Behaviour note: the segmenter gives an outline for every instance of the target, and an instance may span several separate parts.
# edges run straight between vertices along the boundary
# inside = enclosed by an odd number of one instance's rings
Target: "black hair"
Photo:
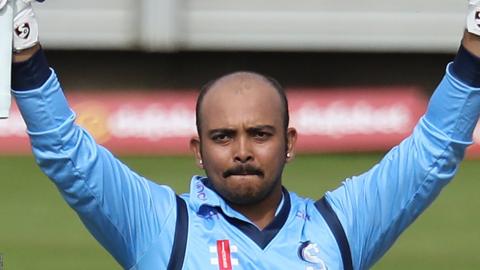
[[[235,72],[224,75],[208,82],[201,87],[196,103],[196,125],[197,131],[199,136],[201,136],[201,119],[200,115],[201,107],[203,100],[208,91],[220,80],[231,75],[239,73],[246,73],[255,75],[261,78],[271,85],[275,89],[279,95],[281,100],[281,104],[283,112],[283,122],[285,133],[286,133],[288,128],[289,122],[289,118],[288,101],[286,95],[285,90],[281,84],[277,80],[272,77],[264,75],[259,73],[248,71],[242,71],[238,72]]]

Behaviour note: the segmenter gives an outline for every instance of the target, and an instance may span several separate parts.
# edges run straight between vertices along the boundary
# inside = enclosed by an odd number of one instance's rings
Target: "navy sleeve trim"
[[[350,248],[347,237],[338,217],[330,205],[327,201],[325,197],[324,197],[319,200],[315,202],[315,206],[319,212],[320,212],[327,223],[335,238],[339,247],[341,254],[343,262],[343,270],[353,270],[353,265]]]
[[[464,83],[472,87],[480,88],[480,58],[476,56],[471,53],[462,45],[459,49],[457,54],[451,67],[451,71],[455,76],[458,79]]]
[[[43,50],[40,48],[29,60],[22,62],[12,64],[12,89],[18,91],[22,91],[35,89],[40,87],[47,81],[50,76],[52,71],[49,68],[48,62],[45,55]]]
[[[174,240],[171,254],[169,262],[166,270],[181,270],[183,266],[185,256],[188,234],[188,214],[186,204],[184,200],[177,195],[176,196],[177,216],[175,229]]]

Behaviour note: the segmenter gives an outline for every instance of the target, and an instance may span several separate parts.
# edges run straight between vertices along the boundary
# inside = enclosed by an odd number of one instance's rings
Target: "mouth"
[[[257,174],[233,174],[226,177],[241,177],[256,176],[261,176]]]
[[[238,174],[234,175],[231,175],[224,179],[226,179],[232,181],[234,181],[247,182],[260,180],[260,176],[256,174]]]

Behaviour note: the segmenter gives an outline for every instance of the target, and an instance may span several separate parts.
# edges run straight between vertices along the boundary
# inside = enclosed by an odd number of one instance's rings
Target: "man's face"
[[[201,121],[201,141],[192,140],[192,145],[202,166],[214,187],[221,196],[231,203],[239,205],[247,205],[257,203],[265,199],[275,190],[280,192],[282,171],[287,158],[287,152],[292,150],[296,135],[295,130],[291,129],[285,134],[281,101],[279,94],[269,83],[251,74],[242,74],[225,78],[215,84],[208,92],[204,98],[200,113]]]

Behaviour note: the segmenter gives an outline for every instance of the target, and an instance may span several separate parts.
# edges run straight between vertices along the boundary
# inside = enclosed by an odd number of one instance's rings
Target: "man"
[[[238,72],[221,77],[202,89],[197,106],[197,121],[198,137],[192,138],[191,146],[199,166],[204,169],[207,177],[193,176],[190,193],[179,197],[168,187],[151,182],[135,173],[100,146],[81,128],[74,124],[75,116],[68,106],[54,72],[49,68],[36,37],[16,38],[13,71],[13,92],[27,125],[35,156],[40,167],[55,183],[63,196],[94,236],[125,269],[368,269],[385,253],[399,235],[432,201],[453,176],[471,139],[480,111],[480,42],[478,25],[470,23],[455,61],[447,67],[446,75],[431,100],[428,109],[411,136],[389,152],[382,161],[365,173],[347,180],[338,188],[317,201],[301,198],[281,186],[283,166],[293,158],[297,133],[288,124],[287,101],[281,88],[274,80],[252,72]],[[20,25],[26,20],[35,25],[30,5],[26,4],[15,21]]]

